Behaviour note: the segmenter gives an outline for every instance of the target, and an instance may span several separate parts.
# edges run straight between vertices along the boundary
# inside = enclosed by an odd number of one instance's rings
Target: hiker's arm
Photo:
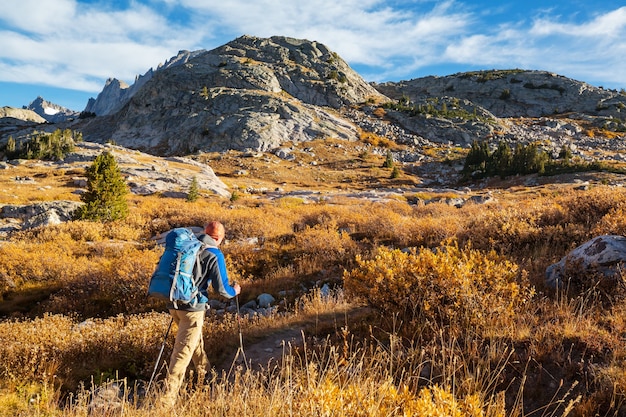
[[[214,270],[215,276],[212,282],[213,289],[221,295],[227,298],[234,298],[238,293],[237,289],[231,286],[230,285],[224,257],[221,251],[216,248],[208,248],[206,250],[211,252],[215,257],[216,263],[214,266]]]

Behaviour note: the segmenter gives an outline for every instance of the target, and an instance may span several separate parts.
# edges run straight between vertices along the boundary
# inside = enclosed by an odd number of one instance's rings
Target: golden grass
[[[284,189],[323,185],[324,190],[341,189],[346,179],[392,185],[378,173],[383,156],[356,157],[362,143],[316,151],[321,159],[340,154],[341,163],[328,163],[312,181],[307,175],[319,169],[308,165],[300,171],[280,161],[272,172],[254,158],[238,161],[255,172],[255,178],[225,177],[243,193],[237,202],[207,196],[193,203],[155,196],[129,198],[130,216],[124,221],[107,224],[75,222],[18,233],[0,245],[0,285],[4,318],[0,323],[0,415],[84,416],[93,390],[108,379],[146,380],[150,375],[169,318],[161,303],[145,298],[147,283],[161,251],[150,238],[177,226],[200,226],[213,219],[226,224],[227,238],[223,246],[232,279],[242,283],[242,304],[262,292],[287,292],[276,315],[238,320],[232,315],[208,317],[205,335],[208,353],[215,364],[237,349],[239,324],[248,342],[254,343],[288,327],[302,328],[307,336],[304,347],[287,346],[277,367],[260,371],[234,368],[229,375],[216,375],[210,385],[196,391],[189,387],[183,412],[190,416],[255,414],[284,416],[315,415],[470,415],[495,416],[620,414],[626,394],[626,381],[622,374],[626,353],[622,339],[626,331],[626,311],[618,299],[608,304],[590,291],[569,297],[551,292],[541,284],[546,267],[597,234],[624,234],[626,190],[597,184],[585,191],[566,186],[514,187],[493,192],[497,200],[486,205],[468,204],[459,209],[442,203],[414,206],[401,198],[380,204],[346,197],[311,203],[296,197],[273,200],[245,192],[247,185],[276,187],[275,178],[284,179]],[[50,168],[34,166],[14,168],[10,174],[35,175],[48,190],[26,189],[4,174],[1,179],[3,203],[62,197],[78,200],[66,183],[77,173],[42,174]],[[156,406],[155,391],[141,409],[127,402],[123,416],[169,416]],[[209,160],[217,172],[232,171],[239,154]],[[368,310],[340,290],[346,281],[371,303]],[[301,289],[325,283],[338,290],[328,299]]]

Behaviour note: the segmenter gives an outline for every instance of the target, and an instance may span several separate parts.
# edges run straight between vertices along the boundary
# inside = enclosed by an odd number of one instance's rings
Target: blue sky
[[[626,88],[626,0],[602,0],[523,1],[453,0],[448,1],[408,0],[31,0],[3,0],[0,4],[0,106],[23,107],[39,96],[73,110],[83,110],[89,97],[96,97],[108,78],[117,78],[131,84],[137,76],[164,62],[181,50],[214,49],[243,34],[261,37],[281,35],[321,42],[337,53],[368,81],[399,81],[431,75],[444,75],[483,69],[512,69],[546,70],[594,85],[617,89]]]

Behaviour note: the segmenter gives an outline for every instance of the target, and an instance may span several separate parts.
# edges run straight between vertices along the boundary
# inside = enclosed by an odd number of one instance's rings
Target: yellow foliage
[[[106,369],[108,364],[112,365],[121,370],[125,369],[125,364],[136,363],[143,363],[148,366],[158,349],[158,342],[167,326],[167,315],[152,313],[147,315],[119,316],[107,319],[90,319],[80,322],[69,316],[46,314],[31,321],[5,321],[0,323],[0,378],[13,381],[46,381],[54,375],[68,383],[77,382],[68,378],[85,373],[85,377],[97,369]]]
[[[325,378],[306,395],[311,403],[309,412],[313,415],[335,415],[341,409],[341,415],[348,416],[388,416],[419,417],[423,416],[436,417],[484,417],[489,409],[489,415],[494,417],[505,416],[504,403],[497,406],[483,403],[479,395],[475,394],[469,395],[463,398],[457,398],[449,391],[437,385],[422,388],[416,396],[406,385],[398,388],[388,379],[381,381],[369,381],[365,384],[361,381],[351,382],[340,384],[333,378]]]
[[[396,143],[394,141],[374,133],[373,132],[361,131],[360,134],[360,139],[364,142],[376,147],[382,147],[392,149],[396,148]]]
[[[476,330],[490,324],[505,322],[514,316],[520,307],[530,300],[534,291],[520,276],[517,265],[492,252],[484,253],[469,248],[459,249],[457,245],[450,244],[434,250],[424,249],[411,253],[383,248],[379,248],[371,260],[357,255],[357,268],[344,274],[346,289],[356,295],[364,298],[375,307],[391,313],[398,313],[405,322],[419,326],[462,330],[470,328]]]
[[[383,118],[386,114],[386,112],[384,108],[382,107],[377,107],[373,112],[373,114],[380,118]]]

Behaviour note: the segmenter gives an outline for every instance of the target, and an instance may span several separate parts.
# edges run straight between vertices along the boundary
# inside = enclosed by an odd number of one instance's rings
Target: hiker
[[[199,240],[203,242],[205,246],[200,255],[200,268],[195,268],[194,273],[198,283],[199,291],[196,305],[178,303],[176,309],[173,303],[168,303],[168,308],[178,329],[169,365],[168,373],[165,379],[165,391],[161,402],[166,406],[173,406],[175,402],[189,364],[193,361],[198,383],[203,383],[209,364],[207,356],[205,352],[202,332],[205,315],[208,305],[208,288],[210,284],[215,291],[227,298],[232,298],[238,295],[241,289],[237,283],[230,287],[223,254],[218,247],[223,241],[225,234],[225,229],[221,222],[214,221],[207,224],[205,228],[205,234],[199,235]]]

